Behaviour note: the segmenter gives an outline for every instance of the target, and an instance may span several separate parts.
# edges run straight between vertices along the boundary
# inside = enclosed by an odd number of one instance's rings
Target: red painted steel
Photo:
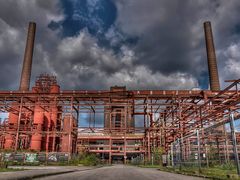
[[[34,109],[33,124],[33,131],[35,132],[32,136],[31,141],[31,145],[30,149],[33,150],[40,151],[42,146],[42,136],[41,132],[43,127],[44,121],[44,115],[43,110],[41,106],[36,104]]]
[[[62,138],[61,147],[61,151],[64,152],[71,152],[70,148],[71,146],[71,133],[72,129],[71,124],[71,120],[72,120],[70,116],[66,116],[64,117],[63,126],[63,133],[64,133]]]
[[[16,132],[17,128],[18,120],[19,116],[18,111],[19,108],[18,107],[15,103],[13,103],[12,108],[13,111],[9,113],[8,121],[9,127],[8,125],[7,130],[10,134],[12,132]],[[8,134],[5,137],[5,141],[4,148],[7,149],[13,149],[13,146],[15,138],[14,135]]]

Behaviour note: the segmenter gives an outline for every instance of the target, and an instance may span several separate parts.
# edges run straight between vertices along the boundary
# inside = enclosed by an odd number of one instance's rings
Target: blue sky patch
[[[117,10],[114,4],[111,0],[81,0],[77,1],[73,0],[61,0],[62,5],[65,16],[66,17],[63,22],[59,22],[61,25],[63,29],[63,37],[76,36],[82,29],[86,28],[92,36],[96,36],[99,34],[104,34],[111,26],[115,22],[117,14]],[[54,27],[54,23],[50,23],[53,25],[53,29]]]

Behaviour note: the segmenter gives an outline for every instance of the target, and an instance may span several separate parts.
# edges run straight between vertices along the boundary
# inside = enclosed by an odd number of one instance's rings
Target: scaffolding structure
[[[124,163],[128,159],[138,156],[142,156],[147,160],[151,160],[151,155],[155,148],[162,147],[167,154],[171,149],[171,143],[194,132],[197,129],[202,129],[229,122],[230,113],[233,113],[235,119],[239,119],[239,104],[240,100],[239,87],[240,80],[231,81],[231,85],[221,91],[197,90],[127,90],[123,88],[118,88],[107,90],[67,90],[61,91],[54,77],[47,75],[42,75],[37,79],[35,87],[29,92],[15,91],[0,91],[0,111],[9,113],[9,117],[1,123],[0,140],[0,147],[4,149],[13,149],[16,151],[21,149],[52,152],[50,151],[57,151],[73,153],[84,151],[100,154],[104,158],[112,162],[112,158],[124,160]],[[82,114],[92,114],[87,126],[79,128],[77,123],[83,121]],[[96,121],[102,115],[105,125],[102,127],[97,126]],[[42,112],[43,119],[48,119],[48,123],[44,122],[39,122],[39,112]],[[219,129],[220,133],[225,131]],[[213,137],[212,141],[216,141]]]
[[[3,113],[7,114],[7,118],[2,121],[0,125],[1,129],[0,136],[0,145],[1,149],[13,151],[24,150],[30,150],[34,152],[38,152],[42,151],[49,152],[61,152],[74,153],[77,139],[77,133],[76,129],[77,125],[77,119],[76,114],[65,111],[64,106],[61,105],[54,94],[59,94],[60,88],[57,84],[56,77],[43,74],[38,77],[34,86],[31,91],[18,93],[20,91],[12,92],[0,92],[1,96],[0,114]]]

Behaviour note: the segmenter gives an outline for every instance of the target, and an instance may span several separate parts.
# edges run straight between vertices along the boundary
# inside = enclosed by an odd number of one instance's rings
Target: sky
[[[31,82],[33,86],[36,77],[41,73],[48,73],[56,76],[62,89],[107,89],[111,86],[118,85],[126,85],[128,89],[191,89],[195,88],[208,89],[208,74],[203,25],[203,21],[211,21],[214,35],[221,86],[223,88],[228,85],[223,80],[236,79],[240,78],[240,0],[234,0],[158,0],[48,0],[7,0],[0,0],[0,90],[17,90],[19,86],[19,81],[27,33],[28,22],[33,21],[37,23],[37,28]]]

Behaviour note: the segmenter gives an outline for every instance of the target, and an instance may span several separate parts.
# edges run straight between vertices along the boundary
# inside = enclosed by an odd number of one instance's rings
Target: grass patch
[[[236,169],[229,169],[222,166],[218,166],[214,167],[206,168],[205,167],[200,169],[200,172],[198,167],[181,167],[181,171],[180,168],[175,168],[175,169],[171,167],[159,167],[159,170],[171,172],[188,175],[199,176],[206,177],[214,179],[226,180],[227,179],[240,179],[237,174],[236,171]]]
[[[159,165],[139,165],[139,167],[146,168],[159,168],[161,166]]]
[[[0,172],[8,172],[19,171],[23,171],[25,169],[20,169],[6,168],[0,168]]]
[[[181,174],[196,176],[206,177],[206,178],[223,180],[232,179],[240,180],[240,177],[238,177],[236,167],[233,163],[227,163],[229,164],[216,165],[212,167],[206,168],[208,167],[202,167],[200,170],[197,165],[190,166],[186,166],[182,165],[181,169],[179,165],[174,168],[170,166],[166,167],[164,167],[160,165],[155,165],[147,164],[143,165],[143,164],[138,165],[138,167],[147,168],[157,168],[162,171],[164,171]]]

